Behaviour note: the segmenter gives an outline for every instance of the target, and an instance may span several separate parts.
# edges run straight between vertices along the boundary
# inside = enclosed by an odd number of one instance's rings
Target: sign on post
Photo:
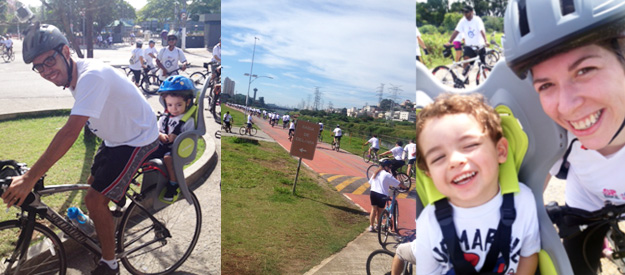
[[[320,125],[316,123],[305,121],[298,121],[295,129],[295,133],[291,144],[290,155],[300,158],[299,159],[297,170],[293,187],[292,194],[295,195],[297,181],[299,173],[302,158],[312,160],[314,157]]]
[[[294,136],[291,145],[290,154],[293,156],[311,160],[313,159],[317,143],[317,139],[319,134],[319,130],[320,126],[316,123],[301,120],[297,122]]]

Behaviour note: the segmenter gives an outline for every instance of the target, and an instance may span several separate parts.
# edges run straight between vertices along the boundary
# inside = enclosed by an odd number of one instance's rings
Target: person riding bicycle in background
[[[403,159],[403,153],[404,151],[402,145],[403,147],[403,142],[399,140],[395,143],[395,147],[391,148],[390,150],[385,152],[378,155],[378,157],[380,157],[391,154],[393,155],[392,165],[391,170],[393,174],[393,176],[397,176],[397,169],[398,169],[405,165],[405,161]]]
[[[13,53],[13,50],[12,45],[13,47],[13,42],[8,34],[3,42],[4,48],[3,50],[10,55],[14,54]]]
[[[221,38],[220,38],[218,43],[213,47],[211,63],[219,63],[211,65],[211,81],[214,81],[215,77],[221,73],[220,68],[222,67],[218,66],[221,64]]]
[[[145,63],[147,67],[146,70],[150,71],[155,68],[154,60],[157,59],[158,53],[158,52],[155,47],[155,41],[153,40],[149,40],[149,42],[148,46],[144,51],[144,57]]]
[[[335,129],[333,130],[334,136],[334,143],[336,144],[340,144],[340,141],[343,134],[342,129],[341,130],[340,125],[337,124]]]
[[[324,127],[323,123],[321,121],[318,123],[320,127],[319,137],[320,136],[321,138],[322,134]]]
[[[287,114],[286,114],[282,117],[283,123],[283,128],[286,128],[286,125],[288,125],[290,120],[290,116]]]
[[[182,50],[176,46],[178,38],[176,34],[172,32],[170,32],[167,37],[167,42],[168,46],[160,50],[156,60],[158,67],[162,70],[162,74],[158,77],[164,80],[168,76],[178,74],[177,69],[186,70],[186,66],[187,60]],[[182,63],[182,67],[179,67],[179,63]]]
[[[436,189],[446,197],[426,206],[416,220],[416,238],[412,243],[399,245],[393,264],[393,274],[400,274],[402,260],[416,260],[416,274],[535,274],[538,263],[538,253],[541,247],[536,204],[532,191],[525,185],[519,182],[519,192],[501,195],[499,178],[499,165],[508,159],[508,140],[504,137],[499,114],[487,104],[481,94],[464,95],[443,94],[417,114],[416,135],[419,149],[417,153],[418,166],[432,181]],[[516,213],[514,217],[502,214]]]
[[[158,149],[149,158],[162,158],[167,170],[169,177],[169,183],[166,188],[163,198],[164,201],[172,202],[177,194],[178,184],[174,169],[173,159],[171,153],[172,146],[177,136],[186,131],[195,129],[194,117],[190,117],[185,121],[184,117],[186,113],[192,105],[194,96],[196,89],[191,80],[186,77],[177,75],[168,77],[161,85],[158,91],[161,103],[165,108],[165,113],[158,119],[159,135],[159,139],[160,143]]]
[[[484,24],[480,17],[474,14],[473,8],[466,4],[462,9],[464,16],[458,23],[448,42],[444,46],[449,46],[454,40],[459,33],[462,33],[465,40],[465,44],[463,49],[464,53],[463,55],[465,60],[475,57],[479,55],[481,62],[485,64],[485,57],[486,51],[485,46],[488,47],[488,43],[486,38]],[[477,53],[473,47],[477,47],[479,50]],[[463,65],[466,70],[468,63]],[[464,72],[465,76],[466,72]]]
[[[103,141],[94,158],[90,175],[87,182],[90,186],[84,198],[90,216],[93,221],[102,250],[102,257],[92,274],[120,274],[115,252],[115,225],[109,206],[110,201],[118,202],[123,198],[127,188],[138,168],[158,146],[158,128],[155,114],[145,98],[126,76],[118,70],[95,59],[72,60],[67,39],[56,26],[37,23],[29,27],[25,34],[22,51],[23,59],[26,64],[34,63],[31,68],[43,78],[60,87],[68,88],[75,99],[75,103],[65,124],[57,133],[46,150],[25,174],[13,178],[11,185],[5,192],[2,197],[7,206],[20,205],[32,190],[36,182],[66,153],[75,142],[85,125]]]
[[[625,204],[625,187],[623,183],[625,156],[625,4],[621,1],[595,0],[571,1],[544,0],[538,1],[523,1],[511,0],[504,16],[505,42],[503,46],[507,64],[521,79],[530,78],[545,113],[554,121],[568,131],[569,143],[567,154],[555,163],[550,171],[551,175],[565,181],[565,202],[568,207],[591,212],[601,210],[608,201],[618,206]],[[573,237],[562,240],[575,274],[596,274],[600,268],[604,239],[610,227],[608,223],[595,223]],[[514,13],[521,5],[526,13]]]
[[[370,226],[366,229],[370,232],[374,232],[377,230],[373,227],[376,225],[382,209],[384,209],[386,202],[385,198],[389,196],[388,190],[389,186],[398,187],[402,189],[406,189],[406,187],[396,179],[394,177],[391,173],[392,160],[387,159],[382,159],[380,162],[380,166],[368,181],[371,187],[370,196],[370,201],[372,208],[370,215]]]
[[[249,133],[249,132],[252,127],[253,122],[252,115],[250,112],[247,117],[247,125],[245,131],[246,134]]]
[[[362,145],[372,144],[371,145],[368,150],[368,157],[370,157],[373,151],[374,155],[375,154],[378,152],[379,148],[379,139],[378,139],[376,134],[373,134],[371,138],[366,142]]]
[[[134,80],[135,86],[139,87],[141,82],[141,76],[143,67],[144,68],[146,68],[142,46],[142,41],[137,41],[136,44],[136,48],[132,50],[131,55],[130,61],[129,68],[132,72],[134,75]]]
[[[415,165],[416,159],[416,152],[417,148],[414,139],[411,139],[408,144],[404,147],[404,151],[407,155],[408,164],[407,169],[407,174],[412,177],[411,173],[414,163]]]
[[[295,129],[296,124],[294,120],[290,122],[289,127],[289,133],[288,131],[289,140],[291,139],[291,135],[294,135]]]
[[[230,114],[228,110],[224,116],[223,120],[225,123],[225,128],[229,130],[227,131],[231,131],[228,129],[231,129],[231,125],[234,121],[233,117]]]

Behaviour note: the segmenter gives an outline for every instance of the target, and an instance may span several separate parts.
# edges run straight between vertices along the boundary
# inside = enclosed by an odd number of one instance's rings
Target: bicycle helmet
[[[153,40],[149,40],[149,44],[155,44],[155,41]]]
[[[601,0],[571,0],[567,1],[551,0],[511,0],[506,9],[504,21],[505,40],[503,46],[508,66],[522,79],[526,77],[529,69],[540,62],[560,53],[596,42],[618,37],[625,29],[625,1]]]
[[[195,95],[196,89],[192,81],[188,78],[184,76],[178,75],[169,76],[161,85],[157,93],[161,96],[159,100],[162,105],[166,107],[163,95],[170,94],[180,95],[186,100],[193,99]]]
[[[381,167],[387,167],[391,165],[392,164],[392,160],[389,158],[383,158],[379,160],[379,163]]]
[[[136,46],[138,47],[142,47],[143,43],[141,40],[137,40],[139,41],[136,41]]]
[[[170,31],[167,36],[167,39],[170,39],[168,38],[173,37],[174,37],[177,41],[178,37],[175,31]]]
[[[50,50],[56,50],[60,52],[60,47],[64,45],[68,45],[69,43],[67,39],[58,28],[52,25],[44,24],[40,24],[37,22],[29,27],[26,32],[24,37],[22,51],[23,59],[26,64],[30,64],[38,56]]]

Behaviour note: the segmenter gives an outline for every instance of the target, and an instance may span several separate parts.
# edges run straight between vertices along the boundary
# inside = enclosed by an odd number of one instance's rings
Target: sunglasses
[[[169,38],[166,40],[170,41],[177,40],[177,38],[175,38],[171,37],[173,38]]]
[[[43,63],[35,64],[33,64],[32,70],[36,72],[37,73],[42,73],[44,72],[46,67],[54,67],[52,66],[56,65],[56,58],[55,58],[58,53],[58,51],[55,51],[53,55],[49,56],[45,59]]]

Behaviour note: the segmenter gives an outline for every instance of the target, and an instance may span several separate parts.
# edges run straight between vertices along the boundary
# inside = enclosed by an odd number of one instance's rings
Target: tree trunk
[[[92,7],[94,6],[92,1],[90,0],[85,0],[85,7],[87,7],[85,10],[85,25],[86,31],[85,29],[86,34],[85,35],[86,39],[87,51],[87,58],[93,58],[93,15],[94,11]]]

